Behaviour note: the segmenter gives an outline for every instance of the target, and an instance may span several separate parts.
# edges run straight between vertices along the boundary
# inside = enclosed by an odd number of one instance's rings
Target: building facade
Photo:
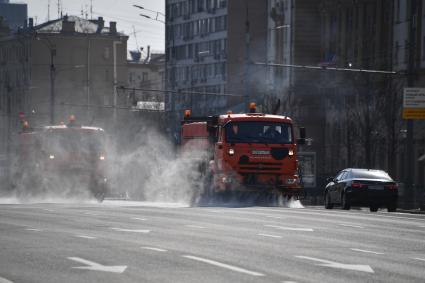
[[[216,109],[225,107],[226,102],[221,96],[213,95],[226,93],[227,22],[227,0],[214,1],[176,0],[166,0],[166,88],[174,91],[178,91],[183,94],[168,94],[167,109],[178,111],[186,107],[206,110],[206,105],[210,106],[209,113],[213,113]],[[207,93],[212,95],[200,95],[196,97],[190,92]]]
[[[195,115],[210,115],[222,113],[231,110],[238,112],[246,111],[249,100],[262,104],[266,86],[266,68],[256,66],[253,62],[265,62],[267,46],[267,1],[243,0],[166,0],[166,88],[168,92],[166,98],[167,111],[174,126],[173,132],[178,132],[179,122],[185,109],[191,109]]]
[[[20,120],[26,119],[34,127],[65,122],[71,114],[75,115],[81,124],[98,126],[110,130],[120,126],[128,117],[127,100],[126,93],[120,92],[118,86],[127,85],[127,36],[116,31],[116,22],[110,22],[107,28],[102,18],[92,21],[72,16],[67,17],[47,22],[37,26],[30,25],[16,33],[3,33],[0,39],[0,157],[10,167],[12,149],[17,134],[21,128]]]
[[[409,122],[402,119],[403,91],[404,87],[416,87],[421,88],[425,87],[424,64],[425,45],[423,19],[425,13],[423,0],[395,0],[390,2],[381,0],[369,1],[350,1],[321,1],[322,41],[322,53],[325,59],[328,54],[337,59],[333,63],[336,67],[362,69],[366,72],[354,72],[323,73],[321,78],[328,83],[322,90],[326,107],[325,164],[329,171],[334,172],[346,167],[380,168],[390,172],[391,176],[406,186],[406,190],[424,190],[424,163],[421,158],[424,154],[425,127],[423,119],[411,121],[412,128],[409,129]],[[386,71],[394,71],[394,74],[372,73],[371,70]]]
[[[128,37],[116,31],[116,22],[110,22],[107,28],[102,17],[92,21],[73,16],[65,17],[36,26],[33,30],[31,67],[32,65],[32,74],[30,90],[30,101],[32,117],[37,124],[57,123],[64,120],[71,114],[77,115],[83,124],[94,124],[107,128],[111,124],[110,117],[117,119],[117,107],[124,106],[127,98],[116,89],[121,85],[126,85],[127,77],[126,45]]]
[[[28,11],[27,4],[19,3],[12,3],[8,0],[0,0],[0,17],[4,17],[3,18],[7,26],[9,26],[12,30],[16,31],[20,28],[26,28],[27,22],[27,17]]]
[[[137,106],[137,102],[157,102],[164,103],[165,97],[164,91],[165,89],[165,54],[158,54],[154,53],[144,60],[137,61],[133,60],[128,62],[128,86],[130,93],[129,98],[131,106]]]

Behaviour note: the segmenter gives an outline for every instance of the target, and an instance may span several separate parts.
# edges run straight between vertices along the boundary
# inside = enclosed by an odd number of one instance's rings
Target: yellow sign
[[[425,119],[425,108],[404,108],[403,111],[403,119]]]
[[[425,88],[404,88],[403,101],[403,119],[425,119]]]

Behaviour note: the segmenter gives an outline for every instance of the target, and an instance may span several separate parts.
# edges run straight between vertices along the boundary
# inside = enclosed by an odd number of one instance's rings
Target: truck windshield
[[[104,135],[100,132],[82,131],[71,129],[65,130],[55,130],[48,132],[45,138],[46,144],[50,150],[62,152],[78,152],[90,154],[95,154],[99,153],[103,150],[104,144]]]
[[[232,122],[228,123],[225,127],[226,141],[230,143],[264,143],[285,144],[289,144],[293,143],[292,132],[292,128],[291,124],[286,123],[270,122]]]

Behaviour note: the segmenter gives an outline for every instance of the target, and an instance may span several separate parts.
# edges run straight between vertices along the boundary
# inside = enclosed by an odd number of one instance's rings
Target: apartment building
[[[216,109],[226,107],[226,102],[222,97],[214,94],[223,94],[227,92],[226,85],[227,32],[227,0],[166,0],[166,80],[167,89],[181,92],[181,94],[167,95],[168,100],[167,106],[169,110],[174,104],[175,110],[187,107],[194,109],[206,109],[210,105],[209,112],[213,113]],[[197,92],[196,97],[191,92]],[[198,93],[206,93],[204,96]]]

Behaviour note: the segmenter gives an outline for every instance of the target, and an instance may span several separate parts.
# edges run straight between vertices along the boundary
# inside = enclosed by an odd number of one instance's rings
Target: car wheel
[[[375,205],[371,205],[370,207],[370,211],[373,212],[377,212],[379,208],[379,206]]]
[[[390,212],[396,212],[397,207],[397,203],[396,202],[392,202],[388,204],[387,205],[387,211]]]
[[[325,194],[324,201],[324,205],[326,209],[332,209],[333,207],[333,205],[331,201],[330,195],[327,191]]]
[[[346,210],[350,210],[351,206],[351,205],[345,193],[343,193],[341,197],[341,203],[342,209]]]

